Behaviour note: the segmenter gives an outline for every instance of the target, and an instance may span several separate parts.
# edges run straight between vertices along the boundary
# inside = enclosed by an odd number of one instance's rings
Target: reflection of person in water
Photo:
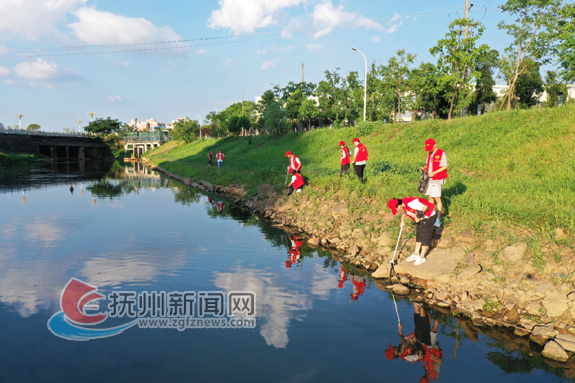
[[[366,277],[362,276],[357,276],[351,275],[351,279],[353,286],[353,292],[351,295],[351,300],[356,301],[360,295],[364,293],[366,285]]]
[[[343,288],[345,280],[346,282],[348,273],[347,272],[344,268],[342,264],[340,264],[340,268],[338,288]]]
[[[208,202],[212,205],[216,204],[215,203],[212,197],[208,197]]]
[[[289,260],[285,262],[286,264],[286,268],[291,268],[292,265],[297,263],[299,260],[301,256],[301,251],[300,249],[303,243],[302,238],[298,236],[294,235],[290,240],[291,244],[289,251]]]
[[[420,379],[420,383],[428,382],[431,380],[437,380],[442,364],[442,351],[437,340],[437,333],[439,322],[436,318],[433,322],[421,304],[414,303],[414,317],[415,331],[411,334],[404,336],[402,332],[403,326],[398,322],[398,331],[401,338],[400,344],[397,347],[390,344],[389,349],[384,352],[388,360],[392,360],[396,358],[400,358],[413,364],[419,361],[422,361],[425,372],[423,377]]]
[[[217,210],[219,213],[223,213],[224,211],[225,203],[222,201],[218,201],[217,204]]]

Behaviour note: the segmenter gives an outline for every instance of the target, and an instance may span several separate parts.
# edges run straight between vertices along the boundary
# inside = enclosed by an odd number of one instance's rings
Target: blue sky
[[[305,80],[316,82],[324,78],[324,71],[339,68],[343,75],[354,70],[363,75],[364,60],[360,54],[351,50],[353,46],[364,52],[369,62],[384,63],[401,48],[417,55],[417,63],[433,60],[428,51],[446,32],[450,20],[464,15],[464,0],[347,1],[305,0],[226,0],[216,1],[76,0],[5,0],[0,3],[0,14],[4,15],[0,30],[0,123],[15,126],[19,110],[24,114],[23,125],[39,123],[45,131],[61,131],[66,127],[78,127],[76,119],[89,120],[86,112],[93,111],[99,117],[111,117],[126,122],[133,118],[154,118],[164,123],[179,117],[202,118],[215,108],[221,111],[238,99],[253,100],[274,84],[285,85],[290,81],[298,82],[301,78],[301,64],[305,63]],[[481,41],[502,52],[511,40],[496,27],[498,22],[507,18],[496,9],[504,0],[490,0],[489,4],[474,3],[470,17],[482,20],[487,29]]]

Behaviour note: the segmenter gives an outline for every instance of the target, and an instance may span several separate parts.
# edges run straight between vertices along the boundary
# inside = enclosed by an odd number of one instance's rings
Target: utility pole
[[[468,20],[469,20],[469,13],[470,7],[469,0],[465,0],[465,19]],[[468,25],[465,26],[464,38],[466,39],[468,36]],[[473,6],[473,5],[474,4],[470,5]]]
[[[22,130],[22,127],[21,120],[24,115],[19,112],[19,113],[14,116],[17,116],[19,119],[19,129]]]
[[[78,132],[80,132],[81,126],[81,122],[84,122],[80,119],[77,120],[78,124]]]
[[[200,125],[199,134],[199,139],[201,142],[202,132],[202,119],[200,115],[198,113],[197,115],[199,118]]]

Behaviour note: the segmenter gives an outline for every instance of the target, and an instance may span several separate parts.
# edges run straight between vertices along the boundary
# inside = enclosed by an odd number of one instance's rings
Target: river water
[[[370,278],[335,260],[329,251],[309,248],[295,233],[289,233],[233,205],[230,200],[200,192],[132,164],[100,164],[88,163],[56,163],[45,167],[0,171],[0,382],[58,381],[155,382],[159,381],[318,382],[380,381],[387,382],[568,382],[569,370],[538,357],[540,349],[501,330],[481,330],[461,319],[393,296]],[[140,315],[139,310],[146,297],[166,295],[166,307],[183,308],[175,303],[184,292],[196,320],[202,305],[203,319],[229,319],[227,309],[235,304],[235,318],[247,328],[141,328],[139,323],[115,335],[82,341],[69,340],[49,319],[62,310],[62,292],[72,278],[103,297],[79,308],[77,298],[67,310],[80,310],[75,323],[67,316],[66,329],[107,329],[152,316],[153,309]],[[190,311],[172,315],[156,312],[156,317],[168,317],[178,327],[185,316],[192,327]],[[98,313],[109,313],[105,321],[89,326],[84,320]],[[230,304],[232,292],[246,295]],[[400,335],[398,316],[403,326]]]

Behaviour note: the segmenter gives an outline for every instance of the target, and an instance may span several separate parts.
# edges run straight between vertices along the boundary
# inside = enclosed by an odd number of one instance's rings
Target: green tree
[[[416,95],[416,100],[415,109],[423,112],[427,112],[431,114],[432,118],[445,117],[450,105],[447,103],[445,95],[445,88],[441,80],[443,74],[435,64],[424,62],[417,68],[412,71],[411,80],[413,83],[413,88]]]
[[[450,106],[448,114],[448,119],[452,118],[453,113],[456,103],[461,107],[469,106],[471,93],[470,84],[474,79],[476,81],[480,76],[476,69],[477,64],[480,60],[489,50],[488,46],[484,44],[477,46],[477,42],[484,30],[483,25],[479,22],[467,19],[455,19],[449,26],[449,31],[445,36],[445,38],[438,41],[436,46],[430,49],[430,53],[435,56],[439,56],[438,61],[438,66],[443,74],[441,82],[445,87],[446,92],[445,96],[449,99]],[[465,32],[469,29],[469,33]]]
[[[562,75],[565,82],[575,82],[575,4],[566,4],[561,9],[559,13],[559,20],[557,24],[559,41],[556,50],[559,64],[562,69],[561,75]]]
[[[518,106],[528,108],[537,105],[539,102],[539,98],[544,90],[544,84],[540,72],[540,65],[536,62],[530,60],[525,62],[525,69],[517,79],[515,93],[517,97]]]
[[[116,119],[112,119],[110,116],[105,119],[103,118],[99,118],[89,123],[89,125],[83,128],[85,131],[96,134],[107,134],[121,132],[123,129],[123,125],[120,121]]]
[[[555,28],[558,23],[557,16],[561,8],[562,0],[507,0],[505,4],[500,7],[502,11],[508,13],[516,18],[515,22],[510,24],[503,21],[499,22],[499,28],[505,30],[512,38],[512,42],[505,51],[505,55],[501,61],[501,70],[508,83],[508,90],[501,105],[501,109],[506,101],[507,109],[511,109],[519,76],[528,70],[529,62],[547,63],[550,59],[549,53],[553,50],[557,35]]]
[[[229,132],[233,134],[241,132],[241,127],[239,123],[240,116],[236,115],[232,115],[228,120],[228,122],[227,127]]]
[[[291,120],[294,127],[296,123],[301,118],[299,112],[302,104],[305,99],[304,95],[300,89],[296,89],[288,98],[285,106],[287,117]]]
[[[274,101],[269,104],[263,113],[263,117],[266,123],[265,126],[266,130],[269,132],[283,133],[289,130],[289,125],[286,118],[286,112],[279,101]]]
[[[547,99],[544,104],[549,107],[554,107],[558,105],[559,94],[562,93],[566,99],[568,92],[567,85],[559,81],[559,77],[556,71],[546,71],[545,84],[544,88],[547,94]]]
[[[308,130],[311,126],[311,120],[317,118],[319,114],[319,110],[314,99],[305,99],[302,103],[300,107],[299,114],[303,120],[308,120]]]
[[[492,87],[495,85],[494,74],[499,58],[499,52],[496,50],[491,50],[478,62],[477,71],[480,74],[475,85],[475,90],[474,99],[470,106],[472,110],[476,110],[477,106],[481,104],[481,110],[484,112],[489,104],[497,101],[497,96]]]
[[[396,55],[390,58],[386,66],[383,65],[378,68],[382,79],[382,86],[393,92],[393,109],[394,121],[398,121],[398,115],[402,115],[402,105],[406,108],[410,106],[412,98],[411,97],[412,84],[409,80],[411,76],[411,71],[410,67],[415,61],[416,55],[408,53],[404,48],[396,52]]]
[[[39,131],[41,128],[42,127],[38,124],[31,124],[25,129],[28,131]]]
[[[197,121],[187,118],[182,120],[178,120],[173,126],[172,135],[175,140],[179,141],[183,141],[187,144],[197,139],[199,135],[200,127],[199,123]]]
[[[345,93],[342,79],[338,72],[341,68],[337,68],[332,72],[327,70],[324,72],[326,79],[319,82],[316,92],[319,102],[319,107],[322,112],[322,117],[331,122],[338,121],[343,114],[344,110],[343,106],[345,103]]]

